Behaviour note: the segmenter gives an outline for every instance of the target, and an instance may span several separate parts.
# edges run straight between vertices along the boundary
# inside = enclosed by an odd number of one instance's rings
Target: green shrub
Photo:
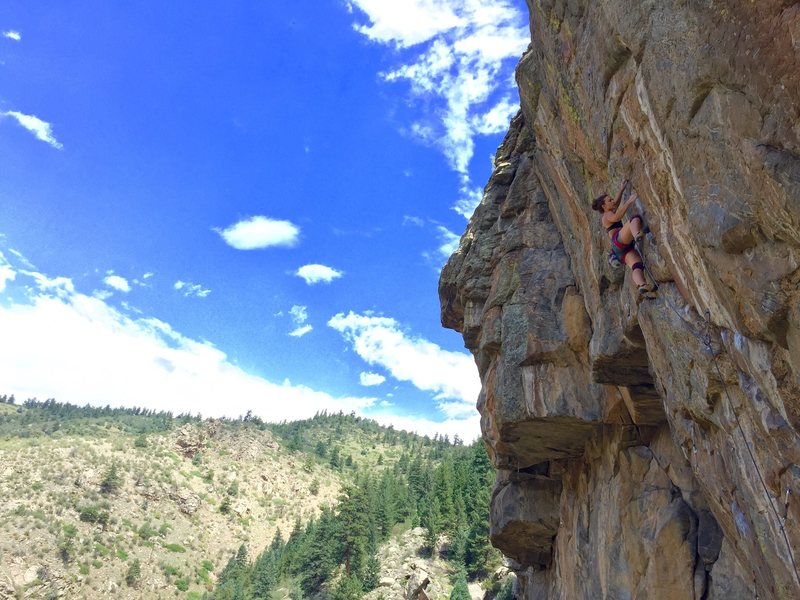
[[[146,541],[153,537],[157,535],[157,532],[148,521],[142,525],[140,527],[137,532],[140,538]]]
[[[225,497],[220,505],[219,509],[220,513],[225,514],[229,514],[231,509],[231,503],[229,498]]]
[[[177,567],[172,566],[172,565],[165,564],[162,566],[162,570],[166,576],[172,576],[179,575],[180,572]]]
[[[189,587],[189,582],[185,579],[180,579],[176,580],[175,585],[180,591],[187,591]]]
[[[182,546],[178,544],[173,543],[171,544],[166,544],[164,547],[171,552],[180,553],[185,553],[186,549]]]
[[[108,524],[110,517],[109,512],[102,510],[98,505],[90,505],[79,508],[79,519],[84,522],[100,524],[104,527]]]
[[[139,559],[137,557],[130,565],[126,574],[125,578],[126,584],[130,587],[136,587],[141,577],[141,567]]]

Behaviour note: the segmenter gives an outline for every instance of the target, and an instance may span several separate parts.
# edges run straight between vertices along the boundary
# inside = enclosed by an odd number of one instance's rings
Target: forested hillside
[[[16,403],[13,398],[0,396],[0,490],[7,501],[0,514],[0,598],[91,597],[110,592],[121,598],[159,598],[168,593],[192,599],[327,598],[393,597],[388,585],[405,588],[405,577],[393,572],[394,566],[381,549],[390,541],[418,539],[414,552],[420,564],[440,565],[436,587],[443,597],[466,592],[467,579],[482,581],[499,565],[499,555],[488,545],[488,507],[494,475],[481,442],[466,447],[460,440],[432,439],[384,427],[354,415],[322,413],[306,421],[270,424],[249,415],[224,421],[138,409],[78,407],[53,401]]]
[[[379,546],[400,526],[424,526],[427,554],[443,552],[456,568],[471,578],[486,576],[497,559],[488,542],[488,513],[493,470],[480,443],[467,447],[438,442],[431,446],[404,452],[393,466],[373,472],[357,472],[344,488],[336,506],[323,509],[321,516],[305,525],[298,523],[286,541],[278,533],[271,543],[250,565],[247,561],[247,549],[243,545],[221,574],[215,598],[224,599],[264,598],[284,580],[293,578],[303,595],[312,596],[325,589],[336,600],[359,598],[379,585]]]

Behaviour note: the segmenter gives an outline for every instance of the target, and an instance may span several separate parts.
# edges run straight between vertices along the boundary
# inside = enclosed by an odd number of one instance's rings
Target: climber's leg
[[[642,234],[642,219],[640,215],[635,215],[620,229],[619,236],[620,243],[629,244],[635,240],[633,239],[639,240]]]
[[[634,282],[637,287],[641,287],[642,285],[646,285],[646,281],[644,275],[642,259],[638,252],[635,250],[630,250],[624,257],[625,262],[632,270],[632,277]]]

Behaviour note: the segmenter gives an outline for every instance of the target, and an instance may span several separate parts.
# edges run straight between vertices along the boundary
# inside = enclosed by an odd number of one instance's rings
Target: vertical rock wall
[[[459,247],[441,274],[442,324],[462,332],[484,383],[478,403],[484,437],[498,471],[491,526],[492,539],[519,571],[525,598],[635,598],[664,599],[799,598],[800,520],[800,15],[800,2],[773,0],[530,0],[532,43],[517,69],[522,106],[497,154],[494,172]],[[658,299],[639,303],[626,270],[615,270],[606,263],[609,242],[589,201],[606,190],[613,195],[628,176],[641,197],[637,207],[653,232],[645,242],[646,260],[661,286]]]

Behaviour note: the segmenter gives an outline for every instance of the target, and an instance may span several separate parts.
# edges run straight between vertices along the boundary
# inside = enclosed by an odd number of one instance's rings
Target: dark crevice
[[[689,115],[688,123],[691,123],[704,104],[708,96],[716,85],[712,82],[706,82],[697,86]]]
[[[618,71],[625,65],[632,55],[631,49],[623,46],[617,49],[610,57],[610,63],[604,72],[603,77],[603,90],[604,98],[607,93],[610,82]]]

